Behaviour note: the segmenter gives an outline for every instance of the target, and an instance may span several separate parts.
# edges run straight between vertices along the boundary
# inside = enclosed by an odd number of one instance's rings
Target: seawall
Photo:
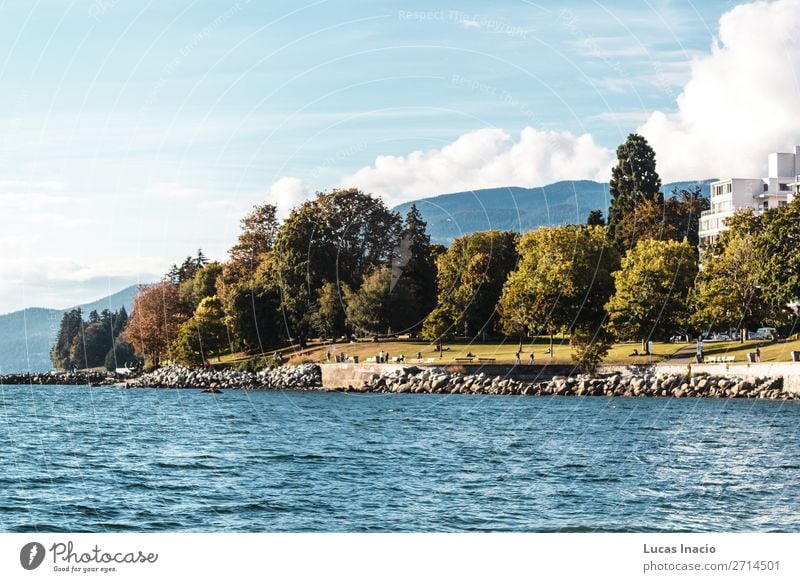
[[[468,364],[445,365],[324,363],[320,365],[323,387],[328,389],[362,385],[371,382],[375,377],[414,368],[429,370],[440,373],[460,372],[466,375],[484,374],[488,376],[514,380],[540,382],[547,381],[557,376],[571,376],[579,373],[574,365],[510,365],[490,364],[484,365]],[[643,375],[648,373],[698,376],[704,374],[717,377],[740,378],[753,381],[758,378],[782,378],[784,390],[800,395],[800,362],[712,364],[670,364],[600,365],[597,370],[599,374]]]
[[[472,375],[482,373],[488,376],[530,381],[544,381],[549,380],[556,376],[566,376],[576,373],[576,368],[571,365],[520,365],[484,364],[486,365],[470,364],[429,365],[421,364],[378,364],[324,363],[320,365],[322,376],[322,387],[327,388],[338,388],[350,386],[358,386],[371,381],[374,376],[386,375],[392,372],[412,369],[416,368],[438,372],[460,372],[467,375]]]

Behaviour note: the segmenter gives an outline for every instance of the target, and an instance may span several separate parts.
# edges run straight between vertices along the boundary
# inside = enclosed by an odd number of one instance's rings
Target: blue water
[[[226,392],[219,396],[182,391],[105,388],[0,386],[0,531],[488,531],[800,531],[800,404],[767,401],[550,397],[498,397],[418,395],[355,395],[335,393]]]

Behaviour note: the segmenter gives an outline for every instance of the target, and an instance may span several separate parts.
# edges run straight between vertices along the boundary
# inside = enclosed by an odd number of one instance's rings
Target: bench
[[[482,363],[494,363],[496,362],[496,358],[491,358],[482,357],[478,358],[478,361]]]
[[[472,362],[474,358],[470,357],[461,357],[459,358],[455,358],[455,361],[458,362]]]

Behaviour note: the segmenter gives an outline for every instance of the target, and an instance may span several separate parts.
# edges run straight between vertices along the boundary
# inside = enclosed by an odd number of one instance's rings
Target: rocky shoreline
[[[800,400],[800,395],[784,390],[782,377],[761,377],[750,380],[737,377],[702,375],[689,376],[673,373],[641,372],[562,376],[539,380],[526,380],[480,373],[467,374],[434,368],[407,367],[373,375],[359,385],[323,388],[321,368],[314,363],[296,366],[282,366],[253,373],[226,369],[192,369],[180,366],[170,366],[127,379],[110,373],[96,372],[55,372],[36,374],[19,374],[0,376],[0,385],[112,385],[124,382],[127,387],[216,390],[305,390],[368,393],[414,393],[549,396],[607,396],[689,398],[754,398],[774,400]]]
[[[121,378],[112,373],[100,372],[90,372],[81,371],[77,372],[50,372],[0,375],[0,385],[112,385],[120,381]]]
[[[348,392],[404,393],[473,394],[537,396],[607,396],[694,398],[755,398],[775,400],[791,400],[800,399],[799,395],[783,390],[783,378],[758,378],[753,381],[735,377],[722,377],[699,375],[691,377],[677,374],[617,374],[558,376],[542,381],[530,381],[483,374],[468,375],[428,369],[407,368],[382,375],[376,375],[359,386],[349,386],[337,389]]]
[[[128,381],[127,385],[132,387],[218,389],[266,390],[275,389],[300,390],[320,389],[322,382],[320,367],[311,363],[297,366],[285,366],[254,372],[245,372],[226,369],[219,370],[207,369],[192,369],[180,366],[165,367],[142,375]]]

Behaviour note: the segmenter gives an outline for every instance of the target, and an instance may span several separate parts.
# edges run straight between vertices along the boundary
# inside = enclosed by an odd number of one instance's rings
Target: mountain
[[[0,373],[31,372],[49,371],[51,367],[49,353],[58,331],[63,314],[70,309],[63,310],[42,308],[30,308],[0,316]],[[132,302],[138,287],[134,285],[91,303],[79,306],[87,316],[92,310],[102,311],[106,309],[117,312],[123,305],[130,315]]]
[[[589,211],[600,208],[606,216],[610,200],[608,184],[587,180],[575,181],[563,181],[536,188],[504,187],[446,194],[425,198],[397,206],[395,210],[404,215],[412,204],[416,204],[428,224],[428,231],[433,242],[448,244],[455,238],[473,232],[492,229],[509,230],[524,232],[542,226],[585,222]],[[710,194],[710,185],[713,179],[699,181],[677,182],[663,185],[662,190],[668,196],[674,188],[682,189],[699,185],[707,198]]]

